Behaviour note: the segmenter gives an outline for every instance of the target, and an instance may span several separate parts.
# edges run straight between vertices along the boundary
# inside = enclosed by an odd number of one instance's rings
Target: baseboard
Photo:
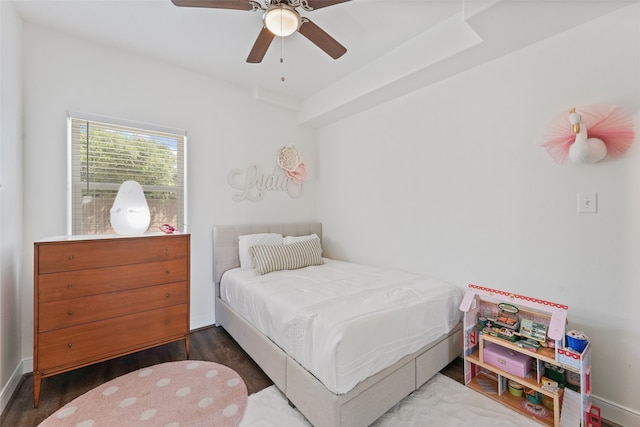
[[[191,331],[203,328],[204,327],[211,326],[215,324],[215,319],[212,312],[211,315],[207,315],[195,317],[191,317],[190,322],[190,329]]]
[[[23,374],[25,373],[29,373],[33,372],[33,359],[34,358],[30,357],[22,360],[22,370]]]
[[[0,392],[0,413],[4,412],[4,411],[19,385],[24,373],[33,371],[32,370],[33,363],[31,358],[27,359],[23,359],[16,367],[8,380]],[[31,367],[27,370],[24,370],[28,367]]]
[[[599,407],[601,410],[601,416],[609,422],[622,426],[640,426],[640,413],[634,410],[606,400],[592,394],[591,399],[593,405]]]

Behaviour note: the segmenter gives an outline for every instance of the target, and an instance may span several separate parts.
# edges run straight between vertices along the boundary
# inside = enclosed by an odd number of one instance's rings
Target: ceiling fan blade
[[[174,5],[182,7],[191,7],[214,8],[226,9],[241,10],[245,10],[249,11],[254,9],[254,6],[251,1],[247,0],[171,0]]]
[[[347,49],[338,42],[318,26],[306,18],[304,18],[303,22],[298,31],[309,40],[325,52],[334,59],[337,59],[346,53]]]
[[[307,0],[308,5],[313,9],[318,9],[346,2],[351,0]]]
[[[251,63],[260,63],[264,57],[275,35],[269,31],[266,27],[263,27],[258,36],[247,58],[246,62]]]

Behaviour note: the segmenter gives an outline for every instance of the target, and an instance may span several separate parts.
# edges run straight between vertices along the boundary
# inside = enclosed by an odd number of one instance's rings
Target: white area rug
[[[429,426],[450,427],[540,427],[540,424],[531,419],[527,418],[441,374],[438,374],[422,387],[399,403],[374,423],[374,427],[395,427],[399,426],[420,427]],[[255,394],[249,396],[247,408],[238,427],[309,427],[310,425],[296,409],[290,407],[286,399],[274,385]]]

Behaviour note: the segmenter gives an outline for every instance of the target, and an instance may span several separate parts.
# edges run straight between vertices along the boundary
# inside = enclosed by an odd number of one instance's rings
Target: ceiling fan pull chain
[[[280,36],[281,46],[281,50],[280,63],[283,63],[284,61],[283,56],[284,58],[284,37]],[[283,16],[281,13],[280,18],[281,32],[282,34],[283,20]]]
[[[281,52],[280,63],[283,64],[284,64],[284,37],[280,37],[281,43]],[[284,82],[285,80],[285,78],[283,74],[281,77],[281,81]]]

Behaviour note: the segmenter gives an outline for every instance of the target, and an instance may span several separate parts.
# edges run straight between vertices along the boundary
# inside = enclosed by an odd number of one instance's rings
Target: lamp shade
[[[277,36],[285,37],[290,35],[297,31],[301,24],[301,19],[299,14],[292,8],[286,5],[280,4],[269,6],[263,17],[264,24],[268,30]]]
[[[116,234],[123,235],[137,235],[145,233],[148,230],[150,222],[150,211],[141,185],[135,181],[126,181],[121,184],[110,212],[110,218],[111,224]]]

